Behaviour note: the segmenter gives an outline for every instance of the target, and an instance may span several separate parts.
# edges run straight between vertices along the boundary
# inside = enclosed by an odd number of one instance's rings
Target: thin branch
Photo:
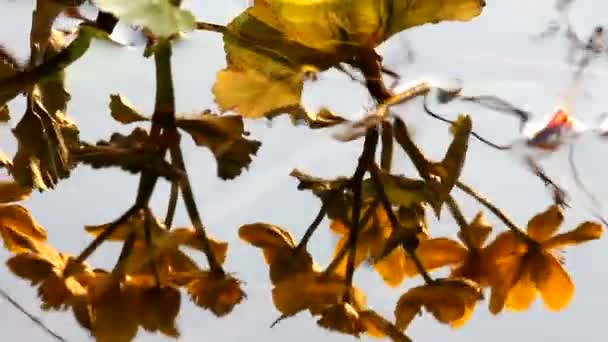
[[[50,336],[56,340],[64,342],[67,341],[66,339],[51,329],[43,322],[39,318],[35,316],[27,310],[20,304],[9,295],[4,289],[0,289],[0,295],[6,300],[14,307],[17,309],[27,317]]]
[[[132,252],[137,235],[134,231],[131,231],[127,237],[124,243],[116,263],[113,269],[113,273],[118,274],[123,274],[123,269],[124,263],[131,253]]]
[[[492,148],[499,150],[507,150],[511,149],[511,145],[499,145],[492,142],[474,131],[472,130],[471,135],[481,142],[487,145]],[[440,115],[432,111],[429,107],[427,101],[428,96],[425,96],[423,103],[423,108],[426,114],[434,118],[446,123],[453,125],[455,122]]]
[[[392,164],[393,156],[393,129],[391,124],[383,120],[382,125],[382,129],[381,140],[382,144],[381,155],[381,166],[384,171],[390,172]]]
[[[447,197],[446,203],[451,213],[459,227],[461,232],[461,237],[464,243],[469,250],[475,249],[475,247],[471,240],[471,233],[469,227],[469,225],[466,220],[458,204],[451,195]]]
[[[344,301],[349,303],[349,295],[352,284],[355,268],[356,251],[360,225],[360,218],[362,194],[362,184],[367,165],[373,163],[378,140],[378,132],[376,128],[372,128],[367,131],[362,152],[359,158],[357,167],[350,181],[350,186],[353,192],[352,225],[349,234],[348,243],[349,252],[347,264],[345,280],[348,289],[344,296]]]
[[[174,218],[177,205],[177,201],[179,196],[179,185],[177,181],[173,181],[171,184],[170,195],[168,202],[168,206],[165,218],[164,223],[167,229],[171,229],[172,223]]]
[[[184,175],[180,180],[180,188],[182,193],[182,197],[188,214],[193,225],[199,231],[203,251],[207,258],[209,265],[211,271],[220,274],[224,274],[224,270],[217,260],[210,246],[206,231],[199,213],[189,179],[180,146],[178,145],[173,145],[170,150],[172,161],[176,166],[182,170]]]
[[[603,216],[600,211],[602,206],[600,202],[597,198],[585,185],[579,173],[574,160],[574,144],[570,144],[568,159],[573,176],[575,182],[584,193],[588,196],[592,203],[595,208],[591,210],[594,215],[608,228],[608,222]]]
[[[296,248],[296,252],[301,251],[299,250],[305,249],[308,242],[326,215],[327,209],[327,202],[323,202],[323,203],[318,213],[313,221],[307,229],[304,235]]]
[[[481,204],[484,206],[497,217],[514,233],[519,236],[527,240],[529,239],[526,233],[518,226],[501,210],[492,203],[489,200],[469,186],[465,184],[460,181],[456,182],[456,186],[464,192],[477,200]]]
[[[380,178],[380,172],[378,167],[376,164],[368,165],[368,169],[371,175],[372,180],[374,183],[379,198],[385,210],[393,229],[402,230],[401,225],[393,210],[383,185]],[[424,267],[421,261],[416,254],[416,249],[412,247],[418,244],[413,243],[403,243],[404,248],[408,253],[414,262],[419,272],[423,277],[426,283],[429,284],[433,282],[433,280]]]
[[[196,22],[196,29],[199,30],[209,31],[216,32],[223,34],[225,34],[228,30],[226,26],[215,24],[203,22]]]
[[[148,206],[144,210],[144,232],[146,247],[146,252],[153,255],[151,230],[153,215]],[[148,264],[152,270],[156,286],[161,286],[157,265],[154,258],[150,258]]]

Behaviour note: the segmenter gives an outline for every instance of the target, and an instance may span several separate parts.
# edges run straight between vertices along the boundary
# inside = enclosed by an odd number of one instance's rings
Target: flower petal
[[[535,284],[532,278],[532,274],[533,270],[531,261],[527,261],[522,267],[524,267],[518,280],[508,293],[505,303],[506,307],[514,311],[523,311],[528,310],[530,306],[536,297],[537,291]]]
[[[602,236],[603,228],[600,224],[593,222],[584,222],[574,229],[568,232],[556,235],[545,241],[544,241],[542,245],[544,249],[549,249],[571,245],[579,244],[591,240],[598,239]]]
[[[492,228],[482,212],[479,212],[474,218],[472,222],[469,225],[467,230],[468,238],[474,247],[481,248],[492,230]],[[457,234],[462,241],[466,241],[462,235],[462,230]]]
[[[539,242],[542,242],[550,238],[558,229],[564,219],[563,211],[559,205],[552,205],[544,211],[536,215],[529,220],[527,227],[528,235],[533,239]]]
[[[519,256],[504,257],[499,264],[495,264],[494,272],[490,274],[491,292],[489,307],[490,312],[495,315],[501,312],[505,304],[509,292],[515,284],[521,268],[522,266],[522,258]]]
[[[575,287],[570,277],[556,258],[548,253],[542,253],[542,259],[536,263],[535,272],[535,277],[536,287],[540,290],[546,309],[553,311],[558,311],[566,307],[570,301],[573,295]]]

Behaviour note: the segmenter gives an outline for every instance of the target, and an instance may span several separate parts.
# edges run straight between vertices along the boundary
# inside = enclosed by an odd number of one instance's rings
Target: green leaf
[[[111,13],[124,22],[136,26],[141,26],[146,28],[155,35],[165,37],[181,32],[188,32],[194,29],[196,20],[193,14],[189,11],[181,9],[173,5],[171,0],[131,0],[127,1],[119,0],[93,0],[93,2],[100,10]]]
[[[256,154],[261,144],[259,141],[246,139],[245,136],[249,134],[244,129],[243,119],[239,116],[234,115],[220,116],[214,114],[208,111],[206,111],[192,118],[180,118],[176,120],[176,126],[182,129],[191,135],[197,146],[204,146],[210,149],[217,161],[217,173],[220,178],[225,179],[232,179],[240,175],[243,169],[248,167],[252,160],[252,156]]]
[[[110,94],[110,103],[109,105],[112,117],[117,121],[124,124],[127,124],[140,121],[144,121],[149,120],[135,109],[134,109],[128,101],[119,94]]]
[[[54,187],[60,179],[67,178],[73,166],[69,149],[77,145],[79,132],[77,127],[73,122],[58,111],[51,115],[44,107],[34,92],[27,110],[13,132],[18,142],[18,149],[13,161],[11,172],[18,183],[25,187],[30,187],[43,191]]]

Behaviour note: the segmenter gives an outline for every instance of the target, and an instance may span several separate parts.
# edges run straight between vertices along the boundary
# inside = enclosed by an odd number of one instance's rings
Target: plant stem
[[[67,341],[66,339],[51,329],[37,317],[35,316],[27,310],[20,304],[9,295],[4,289],[0,289],[0,295],[6,300],[14,307],[21,312],[50,336],[59,341],[63,342]]]
[[[177,205],[177,201],[179,196],[179,186],[178,181],[173,181],[171,184],[170,194],[167,211],[165,218],[164,223],[167,229],[171,229],[172,224],[174,217]]]
[[[393,229],[402,230],[401,225],[393,210],[383,185],[380,178],[379,167],[375,164],[373,164],[368,166],[372,180],[374,183],[379,198],[385,210]],[[403,244],[404,248],[408,253],[414,262],[419,272],[423,277],[426,283],[429,284],[433,282],[433,280],[424,267],[421,261],[417,256],[415,247],[418,243],[406,243]]]
[[[144,210],[144,231],[146,247],[146,251],[151,255],[153,254],[152,245],[152,238],[151,233],[152,221],[154,218],[152,213],[148,206]],[[160,279],[155,258],[151,257],[148,264],[152,270],[156,286],[160,286]]]
[[[362,192],[362,182],[368,164],[373,163],[378,140],[378,132],[376,128],[369,128],[366,133],[363,150],[359,159],[357,167],[350,181],[350,186],[353,192],[352,225],[349,234],[348,242],[349,250],[345,279],[348,291],[344,296],[344,301],[349,302],[349,296],[350,288],[352,284],[355,267],[355,263],[358,235],[359,235]]]
[[[211,31],[220,33],[225,34],[228,30],[226,26],[215,24],[203,22],[196,22],[196,29],[200,30]]]
[[[318,213],[313,221],[307,229],[304,235],[296,248],[296,252],[301,251],[299,250],[305,249],[308,242],[324,218],[325,217],[327,205],[325,204],[328,202],[323,202],[321,207]]]
[[[124,269],[123,271],[125,261],[131,253],[134,246],[135,241],[136,237],[136,233],[132,230],[127,237],[124,243],[120,253],[117,261],[114,267],[112,272],[115,274],[124,274]]]
[[[104,242],[108,237],[112,235],[117,228],[123,223],[125,222],[141,208],[135,205],[134,205],[121,216],[116,220],[114,221],[100,234],[79,254],[75,261],[76,264],[82,263]]]
[[[221,274],[225,273],[223,269],[217,260],[210,246],[206,231],[199,213],[191,186],[189,180],[182,153],[179,145],[174,145],[170,149],[172,161],[178,168],[182,170],[184,176],[180,178],[180,187],[185,206],[193,226],[199,231],[203,251],[207,258],[211,272]]]
[[[382,130],[381,139],[382,143],[381,158],[381,166],[385,171],[390,172],[392,164],[393,154],[393,129],[391,124],[383,120],[382,125]]]
[[[467,194],[476,199],[479,203],[483,205],[502,221],[510,230],[517,235],[525,239],[529,239],[526,233],[519,227],[501,210],[489,201],[489,200],[469,186],[459,181],[456,184],[456,188],[457,187]]]
[[[395,139],[412,161],[422,179],[429,180],[431,177],[431,172],[428,159],[413,141],[410,136],[407,130],[407,127],[404,121],[397,117],[394,119],[394,131]]]
[[[157,44],[154,55],[156,75],[156,91],[154,112],[152,118],[153,124],[165,128],[175,128],[175,103],[171,64],[172,49],[170,40],[162,39]]]
[[[458,204],[451,195],[446,198],[446,203],[451,213],[459,227],[461,232],[461,237],[464,243],[469,250],[476,249],[471,240],[471,236],[469,228],[469,225],[466,220]]]

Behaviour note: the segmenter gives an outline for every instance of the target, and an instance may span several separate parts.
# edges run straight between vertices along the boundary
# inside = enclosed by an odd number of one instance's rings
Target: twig
[[[216,32],[224,34],[226,33],[228,29],[227,30],[226,26],[215,24],[203,22],[196,22],[196,29],[201,30]]]
[[[144,231],[146,247],[146,252],[153,255],[152,244],[151,230],[153,215],[148,206],[144,210]],[[150,258],[148,264],[152,271],[154,278],[156,287],[161,285],[157,265],[154,258]]]
[[[595,209],[591,209],[592,213],[608,228],[608,221],[604,218],[600,212],[601,204],[597,198],[585,185],[579,173],[574,160],[574,144],[570,144],[568,159],[573,176],[575,182],[579,187],[590,199]]]
[[[471,240],[471,233],[469,227],[469,225],[466,220],[460,208],[454,198],[451,195],[447,197],[446,203],[451,213],[459,227],[461,232],[461,237],[464,243],[469,250],[475,249],[475,247]]]
[[[10,303],[10,304],[21,312],[40,328],[53,338],[59,341],[66,342],[64,341],[68,341],[63,337],[51,329],[37,317],[35,316],[27,310],[20,304],[9,295],[4,289],[0,289],[0,295]]]
[[[75,264],[79,264],[85,261],[106,239],[113,234],[116,229],[123,223],[126,221],[140,209],[140,206],[134,205],[121,216],[116,220],[114,221],[100,234],[83,250],[75,260]]]
[[[348,289],[344,296],[344,301],[349,302],[350,288],[352,284],[355,266],[357,243],[360,227],[360,217],[362,193],[362,184],[364,175],[368,164],[373,163],[378,140],[378,131],[374,128],[370,128],[366,133],[363,150],[359,158],[358,164],[350,182],[350,186],[353,192],[352,225],[349,234],[348,242],[349,250],[345,279],[347,288]]]
[[[113,269],[113,273],[118,274],[123,274],[124,272],[123,268],[125,260],[128,258],[132,251],[137,235],[135,231],[131,231],[127,237],[124,243],[116,263]]]
[[[321,207],[318,213],[313,221],[307,229],[304,235],[296,248],[296,252],[301,251],[299,250],[305,249],[308,242],[326,215],[327,209],[327,202],[323,202]]]
[[[392,164],[393,156],[393,129],[391,124],[383,120],[382,125],[382,129],[381,140],[382,144],[381,155],[381,166],[384,171],[390,172]]]
[[[474,131],[471,131],[471,135],[481,142],[495,149],[500,150],[507,150],[511,149],[511,145],[499,145],[490,141]],[[432,111],[429,107],[425,97],[423,104],[423,108],[425,112],[430,116],[443,122],[453,125],[455,122],[440,115]]]
[[[519,227],[501,210],[489,201],[489,200],[469,186],[465,184],[460,181],[456,182],[456,187],[457,187],[467,194],[476,199],[479,203],[483,205],[491,212],[501,220],[512,232],[526,240],[530,239],[525,232]]]
[[[203,251],[207,258],[209,265],[211,271],[220,274],[224,274],[224,270],[216,259],[215,255],[211,249],[204,225],[200,216],[189,180],[182,153],[179,145],[175,145],[170,148],[172,162],[183,171],[184,176],[180,180],[180,187],[185,206],[193,226],[199,231]]]
[[[380,178],[379,169],[376,164],[372,164],[367,167],[374,183],[379,199],[385,210],[393,229],[402,230],[401,225],[393,210]],[[429,284],[433,282],[433,280],[424,267],[421,261],[416,254],[416,249],[412,247],[418,244],[416,243],[407,243],[403,243],[404,248],[408,253],[414,262],[419,272],[423,277],[426,283]]]
[[[177,181],[173,181],[171,184],[170,195],[168,202],[168,206],[165,218],[164,223],[167,229],[171,229],[172,224],[174,217],[177,205],[177,201],[179,196],[179,185]]]

